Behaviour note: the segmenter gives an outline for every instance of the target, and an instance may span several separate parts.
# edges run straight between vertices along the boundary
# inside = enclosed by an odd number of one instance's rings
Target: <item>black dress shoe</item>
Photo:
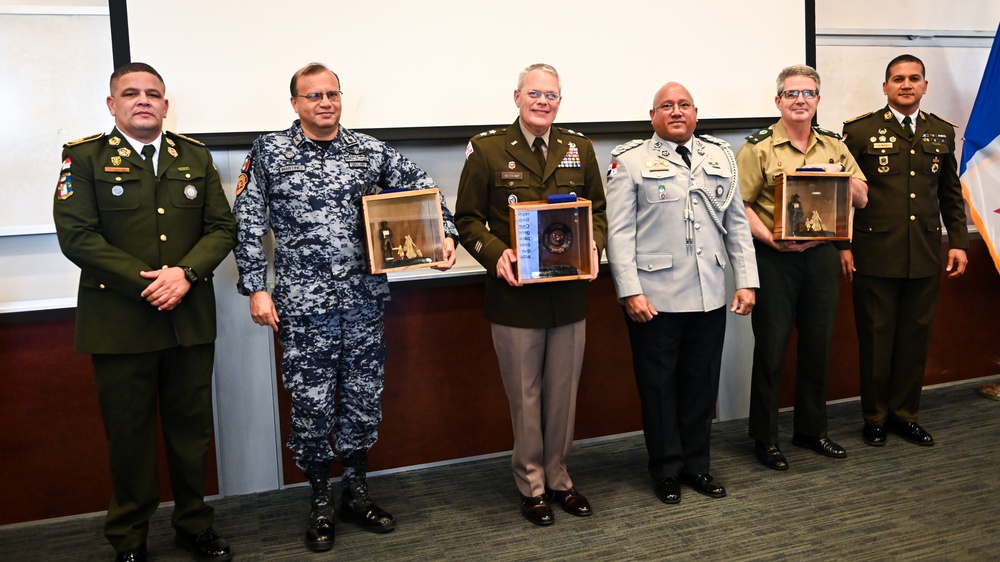
[[[117,553],[115,560],[117,562],[146,562],[147,558],[147,552],[146,545],[144,544],[137,548],[132,550]]]
[[[865,423],[862,432],[863,439],[865,443],[871,446],[881,447],[885,445],[887,441],[886,430],[884,425],[880,424],[871,424]]]
[[[932,436],[923,429],[920,425],[915,422],[906,422],[890,421],[887,425],[888,429],[899,436],[913,443],[924,446],[930,446],[934,444]]]
[[[552,502],[561,504],[564,511],[572,515],[584,517],[592,515],[592,509],[587,498],[577,491],[575,488],[571,487],[568,491],[552,491],[550,495]]]
[[[789,465],[786,459],[777,444],[767,444],[761,441],[756,441],[755,446],[755,453],[758,460],[765,466],[771,469],[781,471],[788,470]]]
[[[530,522],[540,526],[546,526],[551,525],[554,521],[554,516],[551,509],[548,496],[545,493],[534,497],[521,496],[520,509],[523,516]]]
[[[358,524],[364,530],[375,533],[385,533],[394,530],[394,520],[393,516],[373,503],[368,496],[366,484],[360,480],[345,487],[342,493],[339,514],[341,521]]]
[[[848,455],[845,449],[827,437],[818,438],[805,436],[800,434],[794,434],[792,443],[796,446],[809,449],[821,455],[833,458],[844,458]]]
[[[179,546],[188,550],[195,554],[200,560],[209,560],[223,562],[230,560],[232,556],[228,542],[223,538],[219,537],[211,527],[194,534],[186,534],[178,533],[175,538],[175,543]]]
[[[654,489],[656,495],[663,503],[670,504],[676,504],[680,503],[681,497],[681,491],[679,482],[674,478],[668,477],[656,482]]]
[[[722,498],[727,495],[724,487],[713,483],[713,477],[708,473],[696,475],[681,475],[678,480],[682,483],[692,488],[696,491],[712,498]]]

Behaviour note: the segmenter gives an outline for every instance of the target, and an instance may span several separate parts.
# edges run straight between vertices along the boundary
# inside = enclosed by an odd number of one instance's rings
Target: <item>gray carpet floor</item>
[[[681,504],[669,506],[657,501],[645,470],[646,455],[641,435],[629,435],[579,444],[569,460],[576,486],[590,498],[596,514],[588,518],[575,518],[556,508],[556,524],[545,528],[534,527],[519,516],[508,456],[369,477],[372,498],[397,517],[396,531],[378,536],[338,521],[336,546],[327,553],[312,554],[302,546],[303,525],[308,512],[308,487],[216,499],[216,530],[231,541],[236,560],[254,561],[329,560],[499,561],[508,560],[692,560],[718,561],[771,560],[1000,560],[1000,515],[997,436],[1000,425],[1000,403],[984,399],[975,394],[980,381],[924,390],[921,422],[937,439],[935,447],[918,447],[891,435],[887,446],[875,449],[861,442],[859,402],[850,401],[829,406],[830,437],[848,449],[848,459],[829,459],[791,445],[791,412],[781,413],[781,445],[792,467],[786,472],[769,471],[755,461],[744,419],[714,424],[712,474],[728,488],[728,498],[710,499],[685,488]],[[114,555],[101,534],[101,513],[50,521],[0,527],[0,559],[7,561],[50,560],[112,560]],[[190,556],[173,545],[167,504],[154,517],[149,543],[151,561],[192,560]]]

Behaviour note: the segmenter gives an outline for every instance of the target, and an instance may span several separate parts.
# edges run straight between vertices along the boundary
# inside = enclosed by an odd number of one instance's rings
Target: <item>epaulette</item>
[[[812,127],[817,133],[832,137],[838,139],[842,139],[841,135],[833,131],[828,130],[817,126]]]
[[[488,131],[484,131],[480,133],[473,137],[473,140],[485,137],[492,136],[500,134],[506,134],[506,128],[501,128],[499,129],[492,129]]]
[[[697,137],[705,141],[725,148],[730,146],[728,142],[710,135],[700,135]]]
[[[558,127],[561,132],[571,135],[574,135],[586,138],[584,134],[573,130],[560,127]]]
[[[873,112],[875,111],[871,111],[866,113],[852,118],[844,121],[844,124],[846,124],[854,122],[867,117],[875,113]]]
[[[773,134],[773,129],[769,128],[762,129],[757,132],[747,136],[746,140],[752,144],[756,144],[765,139],[769,137]]]
[[[93,135],[70,141],[64,144],[64,147],[70,147],[100,139],[104,137],[106,133],[98,133]]]
[[[937,114],[929,113],[928,111],[927,115],[929,115],[941,121],[950,125],[955,128],[959,127],[958,126],[958,125],[948,120],[936,115]]]
[[[189,142],[201,146],[206,146],[202,142],[190,137],[177,133],[169,131],[165,131],[168,136],[172,136]]]
[[[611,153],[612,156],[618,156],[638,146],[639,146],[645,142],[643,139],[637,139],[619,145],[614,148]]]

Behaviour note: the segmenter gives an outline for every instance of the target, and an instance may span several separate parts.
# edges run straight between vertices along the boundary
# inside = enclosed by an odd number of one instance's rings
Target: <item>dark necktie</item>
[[[544,173],[546,163],[546,159],[543,148],[544,146],[544,140],[540,137],[536,137],[533,142],[532,146],[537,160],[543,173]]]
[[[901,123],[904,125],[904,131],[908,138],[912,138],[914,134],[914,131],[911,125],[912,121],[910,116],[905,116]]]
[[[152,164],[151,159],[155,152],[155,148],[152,144],[147,144],[141,149],[141,153],[144,159]]]
[[[682,145],[678,145],[676,149],[677,153],[681,156],[686,164],[690,168],[691,166],[690,151],[687,147]]]

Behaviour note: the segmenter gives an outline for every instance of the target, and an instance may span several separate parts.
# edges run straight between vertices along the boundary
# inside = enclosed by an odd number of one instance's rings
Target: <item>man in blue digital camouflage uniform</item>
[[[283,350],[282,375],[292,399],[290,447],[314,490],[305,544],[314,551],[330,550],[334,542],[333,513],[328,478],[337,448],[343,459],[343,485],[340,518],[377,533],[392,531],[394,518],[369,500],[365,478],[367,453],[377,440],[386,345],[384,339],[383,304],[390,297],[386,276],[368,274],[365,262],[361,212],[361,196],[375,193],[377,187],[414,189],[435,188],[433,180],[395,149],[371,137],[339,127],[342,94],[338,76],[320,63],[311,63],[296,72],[291,81],[291,103],[299,118],[287,130],[259,136],[246,160],[237,187],[234,209],[238,222],[237,262],[239,269],[238,291],[250,297],[250,311],[254,322],[276,330]],[[269,230],[274,233],[276,278],[273,301],[267,291],[266,258],[261,239]],[[442,196],[441,203],[447,237],[444,243],[445,270],[454,264],[457,229]]]

